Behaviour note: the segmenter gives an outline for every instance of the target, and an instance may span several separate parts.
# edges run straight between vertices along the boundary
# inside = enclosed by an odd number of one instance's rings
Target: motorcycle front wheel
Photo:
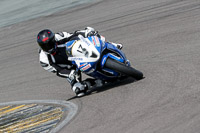
[[[143,73],[131,67],[127,66],[124,64],[112,59],[108,58],[105,64],[105,68],[106,67],[117,72],[125,75],[128,76],[132,77],[138,80],[143,79]]]

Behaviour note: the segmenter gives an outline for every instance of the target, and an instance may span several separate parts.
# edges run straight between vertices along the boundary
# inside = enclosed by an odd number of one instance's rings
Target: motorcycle
[[[68,60],[72,61],[72,65],[76,65],[77,69],[77,71],[80,71],[88,75],[97,79],[100,79],[104,81],[110,81],[108,80],[118,79],[122,77],[132,77],[136,79],[137,80],[139,80],[143,78],[143,73],[139,71],[132,67],[131,66],[130,62],[126,57],[124,53],[113,45],[108,42],[105,42],[101,40],[98,36],[91,36],[87,38],[85,38],[81,35],[80,35],[74,40],[70,41],[65,44],[66,46],[66,51],[68,56]]]

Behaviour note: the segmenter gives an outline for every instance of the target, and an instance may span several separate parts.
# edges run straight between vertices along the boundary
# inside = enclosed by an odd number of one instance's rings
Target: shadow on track
[[[136,79],[129,77],[131,78],[128,78],[118,81],[107,83],[100,87],[95,87],[95,86],[93,87],[89,90],[88,91],[84,96],[81,97],[85,97],[96,93],[100,93],[106,91],[110,89],[112,89],[116,87],[121,86],[135,82],[140,81],[138,80],[134,80]],[[73,97],[72,97],[66,100],[67,101],[68,101],[78,98],[82,98],[80,97],[75,96]]]

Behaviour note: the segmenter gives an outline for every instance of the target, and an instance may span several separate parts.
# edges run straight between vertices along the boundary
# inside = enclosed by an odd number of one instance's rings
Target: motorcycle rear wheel
[[[124,64],[112,59],[108,58],[105,64],[105,68],[106,67],[122,74],[127,75],[125,76],[130,76],[138,80],[143,79],[143,73],[131,67],[127,66]]]

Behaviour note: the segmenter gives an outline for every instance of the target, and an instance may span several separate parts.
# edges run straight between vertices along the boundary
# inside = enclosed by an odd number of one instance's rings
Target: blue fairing
[[[109,43],[106,43],[106,48],[118,54],[119,54],[122,59],[126,59],[126,57],[124,53],[113,45]]]
[[[116,72],[110,69],[104,67],[104,66],[106,62],[107,58],[113,58],[111,59],[116,60],[119,62],[125,63],[127,59],[126,58],[125,54],[120,50],[113,45],[107,42],[104,42],[96,36],[90,36],[92,37],[88,37],[89,41],[93,44],[100,54],[101,55],[99,60],[96,62],[82,62],[79,67],[77,66],[78,69],[83,72],[90,76],[91,76],[98,79],[109,80],[119,76],[120,75]],[[70,52],[73,45],[75,41],[74,39],[73,41],[66,42],[66,48],[68,56],[70,57],[71,53]],[[73,61],[71,62],[76,65],[78,65]],[[104,52],[106,51],[111,51],[109,52]],[[103,54],[105,55],[102,55]]]

